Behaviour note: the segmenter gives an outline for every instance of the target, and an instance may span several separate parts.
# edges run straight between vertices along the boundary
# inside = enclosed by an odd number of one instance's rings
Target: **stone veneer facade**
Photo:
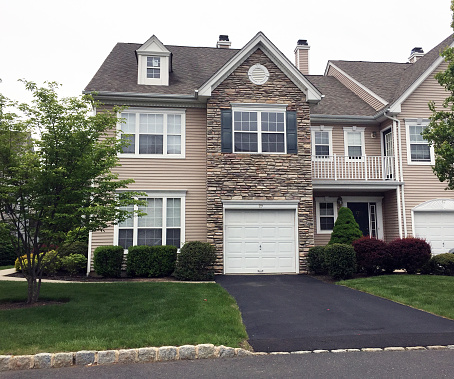
[[[309,106],[305,100],[305,95],[268,57],[265,53],[258,49],[253,53],[215,89],[207,103],[207,241],[215,245],[218,257],[217,272],[223,273],[223,200],[298,200],[298,222],[299,262],[300,272],[306,270],[305,257],[314,240],[314,228],[311,171],[310,115]],[[250,103],[287,104],[287,111],[297,111],[298,154],[245,154],[221,153],[221,109],[231,109],[231,103]],[[251,66],[258,63],[266,67],[270,75],[268,81],[262,85],[255,85],[248,79],[248,71]]]

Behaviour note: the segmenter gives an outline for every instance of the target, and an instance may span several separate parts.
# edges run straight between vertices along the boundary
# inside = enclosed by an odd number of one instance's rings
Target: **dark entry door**
[[[358,223],[361,230],[364,236],[370,236],[369,225],[369,203],[349,202],[348,201],[347,206],[352,212],[357,223]]]

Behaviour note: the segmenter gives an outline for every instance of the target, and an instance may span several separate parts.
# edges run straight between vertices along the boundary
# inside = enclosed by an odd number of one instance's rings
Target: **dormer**
[[[147,85],[160,85],[169,86],[169,74],[171,66],[171,53],[154,34],[153,36],[144,43],[136,52],[138,63],[138,84]]]

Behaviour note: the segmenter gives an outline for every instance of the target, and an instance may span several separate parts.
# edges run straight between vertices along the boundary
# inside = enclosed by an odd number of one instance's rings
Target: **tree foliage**
[[[119,165],[117,156],[124,144],[116,135],[117,115],[118,109],[94,113],[94,108],[98,106],[90,95],[60,99],[57,93],[58,85],[52,82],[43,87],[38,87],[35,83],[24,81],[25,86],[33,95],[32,104],[18,104],[9,100],[0,94],[0,214],[2,221],[10,225],[12,232],[12,241],[18,257],[26,255],[27,260],[20,260],[29,267],[22,267],[28,282],[28,302],[32,303],[38,299],[43,267],[42,263],[47,250],[60,246],[69,238],[77,241],[77,235],[106,228],[111,223],[123,220],[131,214],[124,207],[139,202],[132,197],[139,194],[122,190],[132,183],[131,179],[121,179],[111,170]],[[29,259],[34,253],[37,259]]]
[[[357,222],[355,220],[352,212],[349,208],[345,207],[341,207],[338,212],[338,216],[334,225],[333,230],[329,244],[339,243],[340,244],[347,244],[351,245],[353,241],[362,237],[362,233]]]
[[[435,164],[432,169],[441,182],[447,182],[447,189],[454,189],[454,47],[447,47],[441,54],[448,66],[446,70],[438,72],[435,77],[439,84],[446,90],[449,95],[442,103],[441,108],[437,108],[435,102],[429,102],[429,108],[432,113],[428,127],[423,131],[422,135],[434,149],[435,155]],[[454,13],[454,0],[451,1],[451,9]],[[454,17],[451,26],[454,30]]]

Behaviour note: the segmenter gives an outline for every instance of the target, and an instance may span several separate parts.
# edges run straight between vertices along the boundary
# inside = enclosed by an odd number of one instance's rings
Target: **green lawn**
[[[78,283],[64,284],[42,283],[40,300],[68,300],[66,304],[50,305],[24,309],[8,310],[0,310],[0,354],[33,354],[41,352],[56,352],[86,350],[96,350],[207,343],[238,347],[248,338],[237,306],[233,298],[217,284],[155,283],[147,283]],[[12,301],[24,301],[26,297],[26,282],[0,282],[0,303]]]
[[[341,281],[338,284],[359,290],[417,308],[431,313],[449,318],[454,320],[454,276],[409,275],[403,274],[401,275],[388,275]]]
[[[14,265],[10,265],[8,266],[0,266],[0,270],[11,269],[9,268],[14,268]]]

